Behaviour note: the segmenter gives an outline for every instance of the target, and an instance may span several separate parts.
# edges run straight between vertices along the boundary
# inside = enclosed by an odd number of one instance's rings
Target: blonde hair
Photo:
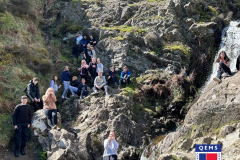
[[[54,92],[54,89],[51,87],[50,87],[46,90],[45,94],[46,96],[50,89],[51,90]]]
[[[101,61],[101,59],[99,58],[96,59]]]
[[[77,76],[73,76],[73,78],[72,79],[76,80],[77,78]]]
[[[86,64],[86,62],[87,61],[83,60],[80,62]]]
[[[127,69],[127,66],[124,66],[123,69]]]

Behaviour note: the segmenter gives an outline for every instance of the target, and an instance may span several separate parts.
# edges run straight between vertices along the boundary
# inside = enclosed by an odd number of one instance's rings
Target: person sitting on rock
[[[96,73],[97,67],[96,59],[94,56],[92,59],[92,62],[90,62],[89,67],[89,72],[91,77],[92,83],[91,81],[91,86],[89,87],[93,87],[94,85],[94,81],[97,75],[97,71]]]
[[[125,65],[123,68],[123,71],[121,73],[121,79],[119,81],[119,85],[120,87],[122,83],[126,84],[126,85],[131,83],[130,78],[130,73]]]
[[[217,78],[216,76],[213,80],[219,83],[221,82],[221,77],[223,76],[231,76],[232,74],[231,70],[230,69],[230,60],[226,54],[226,52],[225,51],[221,51],[216,61],[218,69],[217,74]],[[223,74],[224,72],[224,75]]]
[[[95,39],[94,39],[92,35],[90,35],[90,41],[89,41],[91,46],[95,46],[97,43]]]
[[[91,46],[89,43],[87,46],[87,49],[84,50],[84,57],[86,61],[86,64],[89,65],[90,61],[91,63],[92,55]]]
[[[86,35],[85,34],[82,40],[81,38],[80,44],[83,48],[87,48],[87,45],[89,42]]]
[[[106,80],[104,75],[103,77],[102,73],[104,72],[100,71],[98,72],[98,76],[95,78],[93,90],[95,93],[98,93],[98,90],[102,89],[100,90],[105,90],[106,95],[110,95],[108,93],[108,88],[106,84]]]
[[[27,96],[23,96],[22,95],[21,100],[22,103],[16,106],[14,110],[13,117],[13,123],[15,130],[15,135],[14,140],[15,148],[14,153],[15,157],[19,157],[19,148],[20,146],[20,152],[22,155],[26,155],[25,151],[24,150],[25,147],[28,139],[29,132],[29,128],[31,124],[31,108],[27,103]],[[21,141],[21,146],[18,145],[20,145],[20,139]]]
[[[112,82],[113,87],[114,89],[115,85],[115,82],[117,82],[117,78],[115,68],[113,67],[111,67],[109,72],[108,81],[108,86],[110,86]]]
[[[34,77],[36,78],[34,78],[31,80],[30,80],[28,85],[27,86],[25,90],[28,98],[30,99],[34,108],[34,112],[38,111],[37,110],[37,103],[39,107],[39,109],[42,109],[43,107],[43,102],[40,98],[40,93],[38,83],[38,78]]]
[[[82,83],[80,83],[78,88],[77,93],[80,97],[80,99],[86,99],[84,98],[88,96],[87,86],[85,82],[87,81],[83,78],[82,79]]]
[[[240,54],[237,59],[236,66],[236,72],[238,72],[240,68]]]
[[[64,86],[64,91],[62,95],[63,100],[64,99],[68,99],[67,94],[69,89],[71,74],[69,70],[69,67],[67,66],[66,65],[63,71],[62,70],[61,78],[61,82]]]
[[[78,35],[76,39],[76,44],[73,48],[72,53],[75,57],[78,57],[78,53],[77,53],[81,46],[80,47],[80,42],[83,38],[81,35],[81,33],[78,33]]]
[[[52,87],[54,90],[55,97],[57,95],[58,89],[62,86],[57,84],[58,77],[57,76],[53,76],[53,78],[50,83],[50,86],[48,87]]]
[[[103,67],[104,67],[102,63],[101,62],[100,58],[98,58],[97,61],[97,73],[100,71],[104,72],[103,71]]]
[[[116,142],[115,133],[114,131],[111,131],[108,137],[108,139],[105,139],[104,142],[104,149],[103,160],[117,160],[117,152],[119,145],[117,141]]]
[[[73,76],[71,83],[71,86],[70,84],[69,89],[72,94],[71,96],[75,96],[74,95],[76,91],[77,93],[78,87],[80,83],[76,76]]]
[[[93,45],[92,47],[91,45],[91,50],[92,54],[91,57],[96,59],[96,52]]]
[[[42,98],[44,103],[44,112],[47,118],[47,121],[48,125],[52,128],[50,129],[55,129],[60,130],[60,128],[58,128],[57,123],[58,125],[57,116],[57,110],[55,102],[57,101],[56,96],[54,94],[54,89],[52,88],[48,88],[45,94]],[[54,122],[54,126],[52,123],[52,116],[53,118]]]
[[[87,82],[88,70],[89,66],[87,65],[85,60],[82,60],[81,65],[81,67],[77,70],[80,71],[81,80],[83,77]]]

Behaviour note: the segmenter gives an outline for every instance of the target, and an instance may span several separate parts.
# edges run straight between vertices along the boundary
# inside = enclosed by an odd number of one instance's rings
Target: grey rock
[[[228,125],[224,126],[223,126],[220,131],[218,135],[219,137],[223,137],[231,133],[235,130],[235,127]]]
[[[187,150],[189,150],[191,148],[193,141],[191,138],[188,138],[181,143],[183,144],[180,144],[180,148]]]

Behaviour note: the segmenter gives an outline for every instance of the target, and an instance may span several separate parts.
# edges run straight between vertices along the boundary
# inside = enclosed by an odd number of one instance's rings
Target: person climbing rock
[[[29,83],[26,88],[25,91],[27,95],[28,98],[30,99],[34,109],[34,113],[35,112],[39,109],[37,109],[37,104],[40,110],[41,109],[43,108],[43,103],[41,99],[40,98],[40,93],[38,83],[38,78],[34,77],[36,78],[33,78],[33,79],[29,81]]]
[[[69,87],[69,89],[72,94],[71,96],[74,96],[74,91],[75,93],[78,89],[78,87],[80,83],[76,76],[73,76],[72,80],[70,84],[71,84]]]
[[[109,134],[108,139],[105,139],[104,142],[104,149],[103,160],[117,160],[117,152],[119,145],[117,141],[116,142],[115,133],[116,132],[112,131]]]
[[[62,86],[57,84],[58,78],[57,76],[53,76],[53,78],[50,83],[50,86],[48,87],[52,87],[54,90],[54,94],[57,95],[58,89]]]
[[[108,92],[108,86],[106,84],[106,80],[104,75],[103,77],[103,73],[104,72],[100,71],[98,72],[98,76],[95,78],[93,90],[95,93],[98,93],[98,89],[99,91],[100,89],[105,91],[107,97],[109,95]]]
[[[78,33],[78,35],[76,39],[76,44],[73,48],[72,51],[73,56],[77,58],[79,54],[77,53],[80,52],[81,48],[80,42],[83,38],[81,34],[82,33]]]
[[[103,71],[103,67],[104,67],[102,63],[101,62],[100,58],[98,58],[97,61],[97,73],[100,71],[104,72]]]
[[[87,47],[88,48],[84,50],[84,57],[86,61],[86,63],[88,66],[91,61],[92,57],[92,53],[90,44],[88,44]]]
[[[113,89],[115,86],[115,82],[117,82],[117,78],[115,68],[113,67],[111,67],[109,72],[108,81],[108,86],[110,86],[112,82],[113,87],[112,85]]]
[[[240,68],[240,54],[237,59],[236,66],[236,72],[238,72]]]
[[[50,129],[55,129],[60,130],[60,128],[58,128],[57,123],[58,123],[57,118],[57,108],[55,103],[57,100],[55,95],[54,94],[54,89],[52,88],[48,88],[45,94],[42,98],[44,103],[44,112],[47,118],[47,121],[48,125],[52,128]],[[54,126],[52,122],[52,117],[53,117],[54,122]]]
[[[93,87],[94,85],[94,81],[97,75],[97,71],[96,73],[97,67],[96,59],[94,56],[92,59],[92,62],[90,62],[89,67],[89,73],[91,74],[89,74],[91,77],[91,86],[89,87]]]
[[[80,83],[78,89],[76,93],[80,96],[80,99],[86,99],[84,98],[88,96],[88,92],[87,88],[86,81],[83,77],[82,79],[82,83]]]
[[[127,66],[125,66],[124,65],[123,70],[121,73],[121,77],[119,81],[119,84],[120,88],[122,83],[126,84],[126,85],[131,83],[130,78],[130,73],[127,68]]]
[[[13,123],[15,130],[15,135],[14,140],[15,148],[14,153],[15,157],[19,157],[19,146],[20,148],[20,152],[22,155],[26,155],[24,148],[25,148],[28,138],[29,132],[29,128],[31,124],[31,108],[27,103],[27,96],[22,96],[21,99],[21,104],[17,105],[14,110],[13,117]],[[21,144],[20,146],[20,142],[21,140]]]
[[[232,74],[231,70],[230,69],[230,60],[226,54],[226,52],[225,51],[221,51],[216,61],[218,69],[217,74],[217,78],[216,76],[213,80],[219,83],[221,82],[221,77],[224,76],[231,76]]]
[[[85,78],[86,82],[87,80],[88,74],[88,70],[89,66],[87,65],[85,60],[82,60],[81,65],[81,67],[77,69],[79,70],[77,71],[80,71],[81,80],[83,78]]]
[[[90,35],[90,41],[89,42],[91,46],[95,46],[97,43],[95,39],[94,39],[92,35]]]
[[[62,70],[61,78],[61,82],[64,86],[64,90],[62,96],[63,99],[68,99],[67,96],[67,94],[69,89],[71,74],[69,70],[69,67],[67,66],[66,65],[63,71]]]
[[[95,58],[96,60],[96,52],[93,45],[92,47],[91,45],[91,51],[92,53],[91,58]]]

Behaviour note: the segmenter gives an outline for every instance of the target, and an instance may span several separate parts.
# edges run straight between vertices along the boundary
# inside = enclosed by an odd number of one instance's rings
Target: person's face
[[[82,84],[85,84],[85,79],[82,79]]]
[[[100,60],[98,58],[97,63],[100,63]]]
[[[83,65],[85,65],[85,62],[80,63]]]
[[[48,92],[49,94],[54,92],[53,91],[51,88]]]
[[[114,68],[111,68],[111,71],[114,72]]]
[[[57,75],[56,77],[55,75],[54,80],[57,81],[58,79]]]
[[[87,36],[84,36],[84,39],[87,39]]]
[[[69,67],[66,67],[65,70],[68,71],[69,69]]]
[[[96,61],[95,57],[94,59],[93,57],[92,62],[95,63]]]
[[[225,53],[221,53],[220,56],[221,58],[225,58]]]
[[[82,34],[78,34],[78,37],[82,36],[80,35]]]
[[[26,104],[27,103],[27,99],[21,99],[22,104]]]
[[[114,133],[110,133],[109,137],[111,138],[115,138],[115,134]]]
[[[77,80],[73,77],[72,80],[73,81]]]
[[[93,46],[92,48],[91,46],[91,50],[94,50]]]
[[[89,44],[86,46],[89,48],[91,48],[91,45]]]
[[[32,82],[34,83],[35,86],[38,82],[39,81],[37,81]]]
[[[124,72],[127,72],[127,68],[126,69],[125,67]]]
[[[93,36],[90,36],[91,39],[93,39]]]
[[[98,74],[101,78],[102,76],[102,72],[99,72]]]

